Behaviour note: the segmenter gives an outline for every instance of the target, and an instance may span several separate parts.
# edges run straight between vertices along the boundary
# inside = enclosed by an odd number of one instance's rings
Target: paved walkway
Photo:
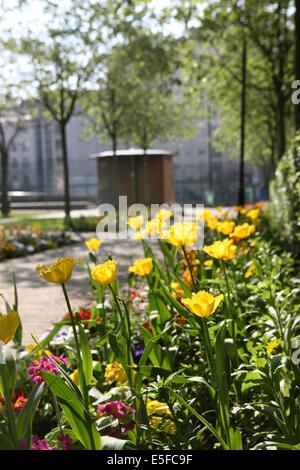
[[[49,250],[43,253],[2,262],[0,264],[0,291],[10,303],[13,302],[12,274],[15,273],[17,282],[19,301],[19,311],[22,319],[24,331],[24,342],[31,342],[31,333],[38,336],[44,332],[53,322],[61,319],[66,311],[65,303],[61,287],[41,280],[35,270],[36,264],[48,264],[63,256],[74,256],[74,258],[87,258],[87,251],[83,242],[75,245],[54,250]],[[132,240],[105,241],[100,250],[103,259],[109,252],[118,261],[120,277],[124,277],[130,264],[136,258],[144,255],[140,242]],[[67,286],[71,301],[72,307],[85,306],[91,299],[88,287],[88,278],[82,266],[76,266],[72,277]],[[83,239],[88,239],[96,234],[83,234]],[[0,299],[0,312],[4,307]]]

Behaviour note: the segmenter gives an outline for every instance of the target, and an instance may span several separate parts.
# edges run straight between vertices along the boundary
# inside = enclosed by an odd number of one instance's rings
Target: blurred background
[[[251,203],[270,198],[270,185],[280,162],[293,141],[295,132],[299,127],[299,107],[292,103],[292,84],[299,76],[299,1],[242,0],[238,1],[121,0],[23,0],[2,0],[0,22],[1,73],[0,82],[0,115],[1,197],[2,217],[7,218],[17,211],[63,210],[68,221],[72,209],[89,209],[101,203],[114,201],[113,195],[130,192],[134,201],[147,203],[156,202],[203,203],[209,206]],[[151,189],[159,173],[163,175],[163,194],[156,200]],[[171,155],[168,171],[163,164],[155,170],[157,152]],[[137,179],[141,181],[142,191],[132,189]],[[125,163],[123,151],[132,156]]]

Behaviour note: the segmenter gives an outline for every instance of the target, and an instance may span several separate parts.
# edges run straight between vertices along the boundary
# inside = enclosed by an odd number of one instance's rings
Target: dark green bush
[[[272,234],[279,242],[284,243],[286,247],[297,253],[300,253],[300,209],[300,175],[296,168],[296,158],[300,159],[300,133],[295,137],[290,147],[280,161],[276,170],[275,177],[270,186],[270,203],[268,209],[268,215],[269,223]]]

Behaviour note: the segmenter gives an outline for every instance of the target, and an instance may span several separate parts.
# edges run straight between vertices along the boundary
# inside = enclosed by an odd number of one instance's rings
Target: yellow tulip
[[[45,265],[40,265],[36,266],[36,270],[42,279],[52,283],[59,284],[63,284],[67,282],[71,278],[74,267],[77,264],[81,264],[83,260],[76,260],[72,257],[66,257],[64,258],[60,258],[49,266]]]
[[[213,314],[220,303],[224,298],[223,294],[215,296],[208,292],[204,291],[199,291],[194,295],[190,298],[182,299],[181,302],[194,314],[202,318],[207,317]]]
[[[255,230],[255,225],[251,225],[247,223],[245,223],[241,225],[237,225],[234,230],[230,235],[230,238],[237,239],[243,239],[251,235]]]
[[[146,230],[142,230],[140,231],[139,231],[133,234],[133,239],[138,240],[144,240],[147,234],[147,231]]]
[[[216,259],[225,261],[229,261],[233,259],[236,254],[237,248],[233,243],[232,241],[227,238],[225,240],[219,241],[214,242],[213,244],[208,246],[204,246],[203,251],[210,256]]]
[[[212,268],[213,264],[213,260],[209,259],[210,260],[206,260],[204,263],[204,266],[209,269]]]
[[[162,231],[162,230],[167,228],[167,226],[166,222],[161,220],[157,218],[158,219],[152,219],[146,223],[146,231],[152,236],[157,236],[161,235]]]
[[[215,217],[208,220],[207,224],[210,230],[215,230],[219,222],[217,218]]]
[[[0,341],[1,341],[5,344],[6,344],[11,340],[12,340],[18,327],[19,323],[19,317],[17,311],[13,310],[12,310],[7,313],[9,314],[4,315],[0,313]]]
[[[131,228],[135,230],[139,230],[143,224],[144,222],[144,218],[142,215],[138,215],[138,216],[129,217],[127,223]]]
[[[172,291],[172,295],[176,298],[177,297],[182,298],[185,294],[185,292],[180,284],[181,283],[175,282],[171,282],[170,286],[173,292]]]
[[[205,207],[202,213],[202,211],[198,213],[198,217],[201,221],[202,220],[207,223],[212,217],[212,213],[210,209],[206,208]]]
[[[157,214],[156,213],[155,218],[159,220],[160,222],[164,222],[168,220],[173,216],[173,212],[172,211],[165,208],[161,208]]]
[[[143,258],[137,259],[133,265],[129,267],[129,272],[132,272],[140,276],[145,276],[149,274],[152,271],[153,267],[153,261],[151,257],[147,258]]]
[[[93,278],[94,279],[102,285],[106,285],[110,284],[115,281],[115,280],[117,276],[117,264],[114,260],[110,260],[102,264],[96,266],[92,269],[91,274]]]
[[[97,251],[103,243],[102,240],[97,239],[93,238],[90,239],[86,241],[85,240],[85,244],[89,251]]]
[[[221,233],[225,235],[229,235],[233,230],[235,226],[235,222],[230,220],[227,221],[219,222],[218,222],[216,226],[216,230]]]
[[[256,222],[260,214],[260,210],[259,208],[257,209],[253,209],[247,212],[246,215],[252,222],[252,223]]]
[[[174,224],[171,228],[169,232],[162,235],[162,239],[175,246],[180,247],[178,246],[194,245],[197,240],[197,226],[195,222],[185,222],[181,223],[179,222]]]

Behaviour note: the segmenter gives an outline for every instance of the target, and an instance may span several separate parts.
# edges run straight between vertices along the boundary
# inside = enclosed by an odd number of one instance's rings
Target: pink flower
[[[134,422],[132,419],[128,419],[128,415],[132,415],[137,411],[123,402],[118,400],[116,400],[111,402],[107,402],[97,407],[97,412],[101,415],[111,416],[114,419],[119,421],[119,425],[115,427],[110,427],[109,434],[112,436],[117,437],[128,432],[134,426]]]
[[[31,446],[31,450],[44,450],[51,451],[55,450],[55,448],[50,446],[48,442],[46,440],[42,439],[40,439],[37,435],[33,435],[32,438]],[[27,447],[26,446],[25,438],[21,440],[20,445],[20,449],[23,450]]]
[[[37,436],[32,436],[32,450],[41,450],[50,451],[55,450],[55,448],[50,446],[48,442],[47,441],[43,439],[39,439],[39,437]]]
[[[28,368],[29,378],[35,383],[40,383],[44,381],[41,375],[40,376],[41,372],[46,372],[51,373],[56,375],[59,374],[59,370],[56,365],[54,365],[47,357],[41,357],[43,358],[32,361]],[[56,362],[61,363],[65,365],[68,363],[68,359],[62,355],[60,356],[53,356],[52,357]]]
[[[58,441],[60,442],[62,449],[63,450],[73,450],[73,442],[70,436],[66,434],[62,434],[58,437]]]

